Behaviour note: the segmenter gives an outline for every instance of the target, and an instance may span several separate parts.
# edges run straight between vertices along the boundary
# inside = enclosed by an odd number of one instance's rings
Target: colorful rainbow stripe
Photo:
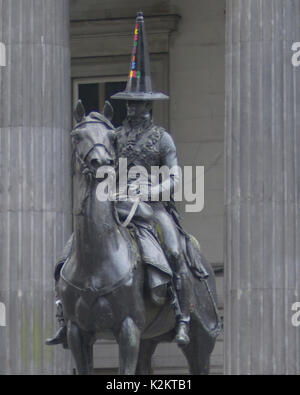
[[[134,40],[133,53],[131,63],[131,70],[129,74],[129,77],[132,78],[140,78],[141,76],[141,72],[136,70],[136,52],[138,43],[139,35],[139,28],[140,28],[139,24],[136,24],[135,30],[134,33]]]

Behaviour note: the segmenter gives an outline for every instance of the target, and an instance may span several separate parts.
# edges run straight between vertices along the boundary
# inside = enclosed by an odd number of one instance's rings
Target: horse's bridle
[[[86,162],[87,157],[88,157],[93,150],[98,147],[103,147],[110,156],[113,157],[104,144],[100,143],[95,143],[84,155],[82,159],[82,157],[78,152],[76,148],[76,146],[73,152],[77,161],[79,162],[81,173],[84,175],[89,175],[93,177],[94,178],[96,178],[97,169],[91,168]]]
[[[89,148],[82,158],[78,153],[75,146],[74,152],[76,159],[80,166],[80,170],[82,175],[87,176],[91,179],[96,179],[97,170],[91,168],[86,162],[86,160],[90,153],[98,146],[102,146],[111,157],[115,157],[108,150],[106,146],[102,143],[98,143],[96,142]],[[140,202],[140,198],[136,197],[133,202],[133,204],[127,217],[124,222],[120,220],[116,206],[117,195],[115,196],[111,195],[110,198],[113,204],[114,208],[114,213],[116,221],[118,225],[126,228],[131,222],[135,214],[137,209]],[[84,202],[88,196],[88,185],[83,201]]]

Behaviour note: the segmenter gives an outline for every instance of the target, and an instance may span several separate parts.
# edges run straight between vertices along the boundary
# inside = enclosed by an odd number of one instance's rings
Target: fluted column
[[[70,129],[70,66],[69,43],[69,0],[0,0],[0,41],[6,45],[7,57],[7,66],[0,69],[0,287],[0,301],[6,304],[6,328],[0,328],[0,374],[55,374],[71,372],[70,355],[60,347],[48,347],[44,345],[45,338],[53,333],[55,326],[53,269],[55,261],[71,231],[71,188],[69,135]]]
[[[291,322],[292,312],[291,307],[294,302],[300,302],[300,225],[299,221],[300,167],[300,68],[294,68],[291,62],[293,42],[300,41],[300,0],[227,0],[226,63],[226,188],[225,201],[226,223],[225,256],[225,374],[300,374],[300,328],[293,327]]]

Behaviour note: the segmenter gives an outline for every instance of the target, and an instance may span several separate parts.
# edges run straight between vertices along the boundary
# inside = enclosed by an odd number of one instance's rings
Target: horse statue
[[[172,282],[172,271],[160,270],[160,266],[151,268],[143,259],[130,226],[125,226],[118,216],[115,201],[110,200],[100,201],[97,197],[97,186],[106,180],[97,179],[97,171],[104,166],[111,166],[115,163],[114,129],[109,120],[99,113],[93,113],[88,116],[76,113],[78,122],[71,135],[73,143],[74,209],[73,217],[74,233],[70,253],[59,273],[56,290],[62,304],[67,327],[67,341],[75,361],[78,375],[93,374],[93,345],[97,339],[117,340],[119,348],[119,373],[123,375],[152,374],[151,360],[157,345],[162,342],[174,340],[176,323],[172,294],[169,286]],[[216,287],[214,273],[211,267],[202,256],[197,242],[192,236],[188,247],[183,236],[184,248],[189,262],[188,269],[190,286],[192,290],[191,304],[190,343],[182,349],[188,363],[190,374],[208,374],[210,356],[221,328],[221,324],[216,305]],[[147,279],[152,270],[154,280],[160,277],[162,286],[151,289]],[[201,276],[198,263],[206,270],[206,276]],[[148,215],[141,209],[136,211],[135,216]],[[159,293],[155,293],[155,289],[160,289]],[[162,255],[161,261],[166,258]]]

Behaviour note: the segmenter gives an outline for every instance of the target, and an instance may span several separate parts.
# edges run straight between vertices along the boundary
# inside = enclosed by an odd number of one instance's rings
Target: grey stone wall
[[[299,301],[300,235],[299,223],[300,159],[300,93],[300,70],[292,66],[292,42],[299,41],[300,23],[300,0],[255,0],[247,1],[227,0],[226,69],[226,196],[225,200],[226,214],[225,269],[225,374],[300,374],[299,328],[291,326],[292,304]]]
[[[53,333],[56,326],[55,320],[53,267],[56,259],[71,231],[71,188],[69,136],[71,107],[70,102],[69,14],[69,0],[0,0],[0,41],[5,43],[7,51],[7,66],[0,69],[0,301],[6,304],[6,327],[0,328],[0,374],[55,374],[71,372],[70,355],[58,348],[47,348],[44,344],[45,338]]]

